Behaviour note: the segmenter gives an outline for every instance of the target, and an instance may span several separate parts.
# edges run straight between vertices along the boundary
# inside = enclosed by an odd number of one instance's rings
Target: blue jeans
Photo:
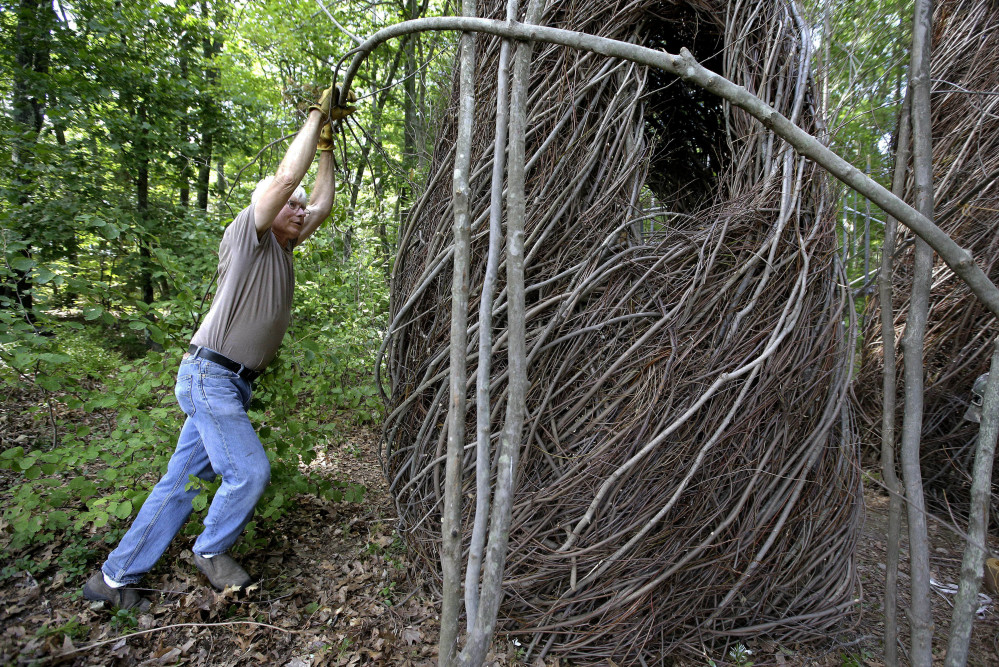
[[[189,358],[182,361],[174,394],[187,417],[166,472],[150,493],[128,531],[103,565],[102,570],[112,580],[125,584],[135,583],[153,567],[192,512],[192,501],[199,491],[186,489],[190,474],[208,481],[221,474],[222,482],[210,506],[204,522],[205,529],[196,540],[192,551],[204,557],[225,553],[236,541],[249,520],[270,479],[269,461],[247,415],[251,394],[251,384],[223,366],[201,358]]]

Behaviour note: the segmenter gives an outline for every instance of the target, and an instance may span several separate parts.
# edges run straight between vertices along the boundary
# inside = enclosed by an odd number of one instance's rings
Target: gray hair
[[[251,196],[251,203],[255,203],[261,195],[273,181],[275,177],[272,175],[261,179],[257,184]],[[289,201],[293,200],[303,205],[307,205],[307,193],[303,186],[298,185],[293,193],[289,198]]]

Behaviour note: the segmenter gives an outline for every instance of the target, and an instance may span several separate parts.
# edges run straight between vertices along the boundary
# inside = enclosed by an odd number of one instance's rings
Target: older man
[[[247,415],[253,382],[275,356],[290,321],[294,281],[292,247],[311,236],[331,212],[335,189],[330,120],[340,120],[356,109],[336,106],[337,90],[325,90],[282,160],[275,175],[258,183],[249,206],[240,212],[226,230],[219,248],[219,286],[206,319],[195,334],[180,366],[175,394],[187,417],[165,475],[156,484],[122,541],[83,588],[84,597],[128,608],[140,603],[139,593],[130,587],[154,566],[191,513],[196,490],[187,490],[190,474],[205,480],[223,478],[205,517],[204,530],[193,544],[194,563],[216,589],[243,588],[251,582],[250,576],[228,553],[247,524],[270,478],[270,463]],[[300,184],[319,149],[320,159],[312,196],[308,201]]]

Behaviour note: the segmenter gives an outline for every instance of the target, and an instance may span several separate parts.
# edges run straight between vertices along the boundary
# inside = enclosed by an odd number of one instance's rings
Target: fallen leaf
[[[411,627],[406,627],[401,634],[401,638],[406,642],[407,646],[412,646],[414,643],[421,642],[423,638],[423,634],[418,629]]]

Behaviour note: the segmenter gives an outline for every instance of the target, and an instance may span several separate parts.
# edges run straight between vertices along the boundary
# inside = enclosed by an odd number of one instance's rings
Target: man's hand
[[[340,88],[332,86],[324,90],[319,100],[316,104],[309,107],[310,111],[314,109],[320,111],[324,117],[334,121],[343,119],[356,111],[356,106],[339,106]],[[352,91],[348,91],[348,102],[356,102],[356,96]]]
[[[332,126],[329,123],[324,121],[318,138],[317,149],[320,151],[330,151],[334,149]]]
[[[332,86],[325,89],[317,103],[309,107],[309,111],[314,110],[320,111],[325,118],[329,117],[333,93],[336,89]]]
[[[333,105],[330,112],[330,117],[332,121],[341,120],[352,114],[356,111],[356,106],[339,106],[340,92],[340,88],[335,88],[336,94]],[[357,101],[357,97],[352,90],[347,90],[347,99],[348,103],[353,103]]]

